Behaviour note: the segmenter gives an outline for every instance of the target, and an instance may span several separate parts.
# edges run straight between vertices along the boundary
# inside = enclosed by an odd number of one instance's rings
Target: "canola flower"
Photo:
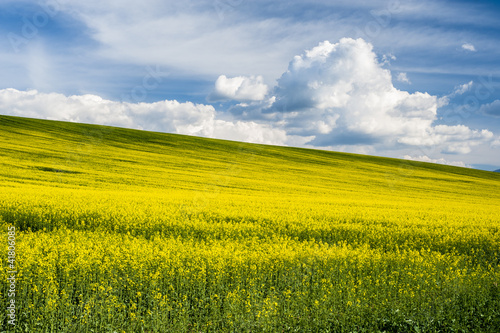
[[[16,226],[16,288],[17,326],[7,326],[5,311],[0,313],[1,329],[8,332],[231,332],[352,332],[356,331],[419,332],[467,331],[495,332],[500,325],[500,241],[498,209],[500,202],[500,176],[486,172],[420,163],[279,147],[263,146],[77,124],[70,124],[0,116],[0,146],[2,154],[0,173],[0,227],[5,236],[9,226]],[[0,307],[7,308],[6,283],[1,285]],[[3,260],[0,276],[6,282],[8,270]]]

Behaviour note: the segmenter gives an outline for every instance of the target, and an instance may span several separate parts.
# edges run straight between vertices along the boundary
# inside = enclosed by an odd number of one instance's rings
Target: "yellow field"
[[[0,222],[7,248],[8,228],[15,227],[15,297],[8,296],[10,284],[2,284],[0,304],[6,310],[11,299],[15,299],[15,326],[9,324],[8,310],[0,313],[3,332],[405,332],[497,332],[500,325],[500,175],[490,172],[377,157],[241,143],[79,124],[73,124],[0,116]],[[10,276],[6,250],[0,274],[4,282]]]

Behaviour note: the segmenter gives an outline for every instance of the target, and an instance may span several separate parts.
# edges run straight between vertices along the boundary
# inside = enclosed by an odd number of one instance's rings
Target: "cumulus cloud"
[[[174,133],[200,136],[258,143],[283,145],[287,137],[285,131],[265,124],[261,124],[251,121],[238,121],[234,122],[218,119],[216,110],[211,105],[195,104],[190,102],[182,103],[175,101],[166,100],[153,103],[134,103],[110,101],[95,95],[87,95],[67,96],[56,93],[41,93],[35,90],[21,91],[14,89],[2,89],[0,93],[0,113],[7,115],[87,123],[107,125]]]
[[[462,49],[473,52],[477,52],[476,51],[475,46],[469,43],[465,43],[462,45]]]
[[[472,168],[472,166],[468,165],[461,161],[450,161],[443,159],[445,158],[433,159],[425,155],[421,156],[415,156],[413,157],[405,154],[404,159],[408,160],[426,162],[431,163],[448,165],[462,167]]]
[[[500,117],[500,100],[496,100],[491,103],[482,105],[479,110],[481,113],[492,116]]]
[[[344,38],[334,44],[326,41],[294,58],[290,63],[288,69],[281,77],[274,91],[275,101],[271,108],[264,109],[264,113],[273,113],[285,123],[285,127],[290,134],[315,137],[308,143],[315,146],[326,147],[345,145],[379,145],[386,148],[404,145],[409,146],[438,146],[443,152],[454,153],[468,153],[474,145],[492,140],[493,134],[488,131],[472,130],[464,126],[434,126],[438,107],[444,103],[435,96],[419,92],[411,93],[399,90],[393,86],[391,73],[379,62],[371,44],[361,39]]]
[[[494,140],[494,134],[487,130],[472,130],[466,126],[462,125],[451,126],[443,125],[438,125],[432,128],[434,134],[427,138],[426,145],[429,146],[441,146],[441,150],[443,153],[456,154],[465,154],[470,153],[473,147]]]
[[[231,100],[242,101],[259,101],[264,99],[267,94],[268,88],[266,84],[264,84],[262,76],[252,76],[250,77],[240,76],[229,78],[224,75],[220,75],[215,83],[214,91],[208,96],[208,100],[212,102],[217,101]]]
[[[397,81],[409,84],[411,84],[410,80],[408,78],[406,73],[400,72],[402,73],[399,73],[397,77]]]

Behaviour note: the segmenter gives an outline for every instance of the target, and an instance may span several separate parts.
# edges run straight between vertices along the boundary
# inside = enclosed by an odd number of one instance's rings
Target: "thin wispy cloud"
[[[468,81],[470,82],[457,86],[452,94],[454,96],[458,95],[462,95],[467,92],[471,90],[474,83],[473,81]]]

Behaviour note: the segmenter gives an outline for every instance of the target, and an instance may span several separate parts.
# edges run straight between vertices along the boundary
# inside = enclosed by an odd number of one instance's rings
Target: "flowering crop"
[[[6,250],[1,268],[0,317],[3,331],[68,332],[279,332],[437,332],[460,331],[495,332],[500,325],[500,217],[500,175],[483,171],[382,158],[291,148],[258,145],[79,124],[73,124],[0,116],[0,223],[7,248],[7,227],[16,227],[16,326],[9,325],[7,314],[8,271]]]

